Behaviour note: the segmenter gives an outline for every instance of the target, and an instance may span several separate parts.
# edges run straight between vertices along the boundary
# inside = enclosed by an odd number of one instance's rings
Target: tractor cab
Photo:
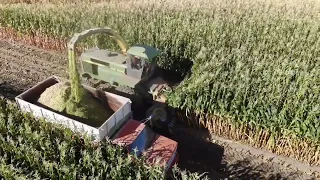
[[[137,45],[128,49],[127,54],[127,60],[126,58],[127,68],[126,75],[140,80],[151,77],[153,74],[154,76],[155,69],[157,65],[155,60],[156,58],[160,53],[161,52],[152,47],[144,45]]]
[[[149,46],[143,45],[136,45],[128,49],[127,54],[127,66],[126,75],[133,78],[139,80],[134,87],[136,91],[145,97],[150,96],[154,100],[162,102],[166,102],[162,97],[156,97],[162,89],[166,88],[167,83],[157,74],[156,70],[157,66],[156,59],[159,55],[160,51],[155,48]]]

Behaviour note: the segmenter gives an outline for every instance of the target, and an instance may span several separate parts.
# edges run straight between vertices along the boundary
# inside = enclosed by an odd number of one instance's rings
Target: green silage
[[[71,88],[70,83],[66,82],[60,82],[46,89],[41,95],[38,102],[56,111],[64,113],[68,115],[72,115],[81,118],[79,121],[95,127],[99,127],[114,113],[111,109],[106,107],[102,105],[97,98],[93,96],[90,92],[81,86],[80,87],[81,92],[83,93],[81,99],[77,103],[71,95]]]

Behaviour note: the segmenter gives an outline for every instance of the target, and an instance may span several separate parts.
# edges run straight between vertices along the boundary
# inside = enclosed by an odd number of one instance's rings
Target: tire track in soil
[[[297,171],[279,165],[271,162],[267,162],[258,157],[255,157],[246,152],[240,152],[228,146],[228,144],[222,143],[215,144],[204,140],[209,137],[207,132],[196,130],[181,126],[177,129],[173,138],[179,142],[179,153],[180,155],[179,166],[184,169],[185,168],[193,172],[205,173],[212,179],[305,179],[311,179],[310,177]],[[12,99],[21,92],[33,86],[37,83],[52,75],[58,75],[62,77],[67,77],[67,60],[65,54],[60,54],[17,43],[13,44],[4,40],[0,40],[0,96]]]

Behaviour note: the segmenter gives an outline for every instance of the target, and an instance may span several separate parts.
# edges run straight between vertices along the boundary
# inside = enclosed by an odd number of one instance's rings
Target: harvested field
[[[207,172],[210,179],[268,179],[312,179],[313,176],[307,174],[302,171],[299,171],[294,168],[295,163],[291,163],[294,167],[287,167],[272,161],[263,159],[263,156],[255,156],[249,151],[242,151],[243,148],[234,148],[234,143],[220,140],[216,141],[215,144],[207,140],[210,136],[208,132],[204,130],[196,130],[179,124],[176,130],[173,138],[179,142],[180,161],[179,166],[188,170],[203,173]],[[58,75],[62,77],[67,77],[66,66],[67,59],[65,54],[61,54],[36,48],[21,44],[17,42],[14,44],[4,40],[0,40],[0,55],[1,59],[0,64],[0,96],[12,99],[21,92],[52,75]]]

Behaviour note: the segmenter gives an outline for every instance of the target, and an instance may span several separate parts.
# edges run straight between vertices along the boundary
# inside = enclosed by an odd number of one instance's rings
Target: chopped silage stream
[[[232,142],[224,141],[219,141],[215,144],[205,140],[209,135],[205,132],[199,132],[182,126],[177,128],[176,134],[173,139],[177,140],[179,144],[180,161],[179,166],[187,169],[191,171],[196,171],[202,173],[206,172],[210,179],[300,179],[313,179],[311,175],[296,170],[288,165],[281,165],[269,160],[264,159],[263,155],[259,157],[251,154],[249,150],[243,151],[244,148],[236,148],[232,146]],[[52,75],[57,75],[63,77],[67,77],[67,58],[66,54],[59,54],[20,44],[12,44],[1,39],[0,44],[0,95],[13,100],[14,97],[20,93]]]

